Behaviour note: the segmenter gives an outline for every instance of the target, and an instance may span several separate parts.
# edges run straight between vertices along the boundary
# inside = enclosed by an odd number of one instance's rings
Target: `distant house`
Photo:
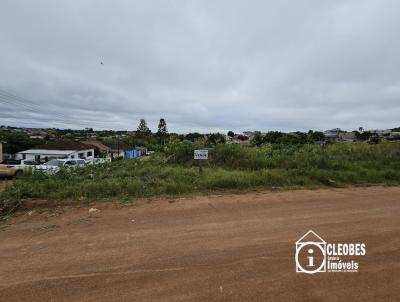
[[[232,137],[226,136],[226,143],[229,144],[235,144],[246,145],[250,145],[250,141],[251,141],[250,137],[246,134],[235,134],[234,137]],[[247,134],[251,133],[248,131],[246,131]]]
[[[339,132],[338,139],[339,141],[348,142],[355,142],[356,140],[356,136],[355,132],[341,132],[340,134]]]
[[[324,131],[324,136],[325,134],[326,139],[331,140],[335,140],[339,139],[339,135],[342,131],[343,132],[340,128],[337,128],[333,129]]]
[[[24,151],[18,152],[16,155],[16,159],[22,159],[33,160],[39,162],[47,161],[51,159],[60,159],[64,158],[73,159],[81,159],[94,160],[94,149],[89,147],[83,143],[72,141],[60,141],[58,142],[53,142],[46,144],[40,145]]]
[[[336,128],[330,130],[324,131],[324,133],[326,140],[330,141],[345,142],[352,142],[356,141],[356,136],[355,132],[349,132],[339,129],[341,128]]]
[[[400,140],[400,132],[396,132],[392,131],[388,137],[388,140],[392,141],[399,140]]]
[[[383,130],[379,130],[380,129],[376,130],[369,130],[365,132],[369,132],[375,135],[380,137],[385,136],[389,136],[391,134],[391,130],[389,129]]]
[[[254,138],[255,132],[253,131],[244,131],[243,133],[246,137],[247,135],[248,140],[250,140],[250,141]]]
[[[45,139],[45,136],[41,135],[30,135],[29,138],[32,139]]]

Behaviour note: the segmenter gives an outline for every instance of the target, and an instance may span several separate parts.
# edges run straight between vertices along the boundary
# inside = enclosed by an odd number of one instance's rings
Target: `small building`
[[[59,141],[57,142],[51,142],[47,144],[40,145],[24,151],[18,152],[16,155],[16,159],[23,159],[32,160],[38,162],[46,162],[51,159],[77,159],[94,160],[94,149],[90,148],[86,145],[79,142],[71,141]]]
[[[134,147],[136,148],[128,149],[124,150],[124,159],[131,159],[146,155],[147,153],[147,148],[145,147]]]
[[[137,149],[134,149],[130,150],[125,150],[124,153],[124,159],[128,159],[127,160],[136,158],[141,156],[142,155],[143,155],[141,150]]]

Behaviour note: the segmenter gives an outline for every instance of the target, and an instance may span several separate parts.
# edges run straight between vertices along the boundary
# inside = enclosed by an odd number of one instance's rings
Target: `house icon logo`
[[[313,274],[326,271],[326,242],[318,235],[314,231],[310,230],[296,242],[296,252],[295,256],[296,268],[296,272],[300,273]]]

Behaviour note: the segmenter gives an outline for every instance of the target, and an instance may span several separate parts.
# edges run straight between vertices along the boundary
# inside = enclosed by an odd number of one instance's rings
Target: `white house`
[[[382,137],[380,136],[389,135],[391,134],[391,130],[389,129],[383,130],[379,130],[380,129],[376,130],[368,130],[368,132],[370,132],[376,135]]]
[[[342,132],[343,132],[340,128],[337,128],[333,129],[324,131],[324,134],[327,139],[337,139],[339,138],[339,134]]]
[[[70,159],[81,159],[94,160],[94,149],[87,146],[79,142],[71,141],[61,141],[59,142],[53,142],[46,144],[37,146],[31,149],[19,152],[15,155],[17,159],[22,159],[33,160],[37,162],[47,161],[51,159],[63,159],[61,158]]]

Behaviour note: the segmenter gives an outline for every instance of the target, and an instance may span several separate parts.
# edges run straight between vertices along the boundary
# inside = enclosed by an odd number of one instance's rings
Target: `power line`
[[[22,107],[27,110],[34,113],[43,116],[41,117],[35,117],[36,120],[44,119],[45,113],[43,113],[43,109],[39,106],[24,98],[15,95],[4,90],[0,89],[0,103],[16,106]],[[56,121],[58,120],[65,124],[72,124],[84,126],[88,126],[87,123],[78,122],[77,120],[71,120],[71,117],[58,113],[51,112],[51,118],[57,119],[52,122],[61,123]],[[89,122],[91,127],[93,125],[99,127],[108,129],[110,127],[104,123],[100,122],[93,121]],[[15,118],[20,118],[19,116]],[[48,118],[46,121],[48,122]]]
[[[0,97],[9,101],[10,102],[11,102],[14,104],[19,104],[24,107],[29,109],[42,111],[42,108],[36,104],[35,104],[30,101],[25,99],[6,92],[5,91],[0,89]],[[61,116],[60,114],[56,113],[54,115]]]
[[[52,121],[56,123],[70,124],[81,125],[87,125],[87,124],[74,120],[68,118],[60,115],[55,115],[51,114],[49,118],[46,118],[46,114],[42,112],[42,111],[35,108],[33,108],[25,107],[20,104],[15,104],[8,100],[5,100],[0,97],[0,103],[21,107],[28,112],[34,113],[35,114],[40,116],[31,117],[34,118],[32,119],[39,120],[49,122],[50,117]],[[102,125],[100,126],[105,126],[105,125],[98,122],[94,122],[91,124]],[[23,117],[15,115],[13,118],[16,119],[20,119]]]

